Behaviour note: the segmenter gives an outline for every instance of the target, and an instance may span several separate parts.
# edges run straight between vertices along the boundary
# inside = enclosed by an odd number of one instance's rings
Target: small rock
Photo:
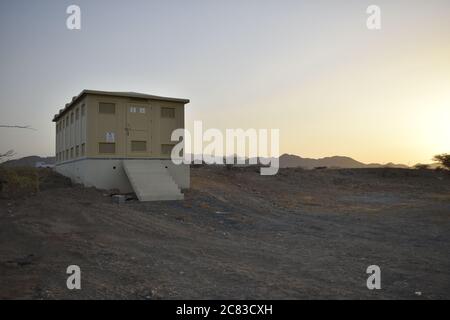
[[[416,290],[415,295],[420,296],[422,295],[422,292],[418,291],[417,292]]]
[[[122,204],[124,204],[126,200],[126,197],[123,195],[113,195],[112,198],[113,203]]]

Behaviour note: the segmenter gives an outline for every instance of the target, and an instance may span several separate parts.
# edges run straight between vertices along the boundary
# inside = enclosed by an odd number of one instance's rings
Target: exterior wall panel
[[[168,156],[161,153],[161,144],[176,144],[170,140],[171,134],[174,129],[180,128],[184,128],[184,105],[181,103],[165,102],[148,100],[138,102],[134,100],[121,97],[91,95],[86,98],[87,130],[86,129],[87,157],[123,158],[128,157],[132,158],[136,157],[157,158],[168,158]],[[102,142],[107,142],[107,133],[113,133],[116,146],[116,154],[106,154],[99,153],[98,144]],[[136,140],[147,142],[147,152],[136,154],[130,153],[132,137],[131,132],[135,135]],[[100,102],[115,103],[115,114],[99,114],[99,104]],[[161,107],[170,107],[175,109],[175,118],[169,119],[161,118]],[[145,107],[145,114],[138,112],[132,115],[134,118],[142,117],[142,121],[129,118],[129,108],[134,108]],[[141,132],[146,130],[146,134]],[[145,130],[141,129],[145,126]]]

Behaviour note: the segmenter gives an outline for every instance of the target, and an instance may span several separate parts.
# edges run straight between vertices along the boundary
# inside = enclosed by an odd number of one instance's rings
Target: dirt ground
[[[450,299],[450,177],[449,173],[426,170],[388,169],[353,169],[308,171],[297,169],[282,169],[278,176],[260,176],[255,168],[194,167],[191,171],[191,189],[185,193],[186,201],[140,203],[136,199],[120,205],[114,204],[105,191],[71,185],[66,179],[44,171],[40,192],[22,199],[0,199],[0,299],[306,299]],[[74,264],[81,267],[81,290],[69,291],[66,286],[66,267]],[[366,286],[366,267],[377,264],[381,269],[381,290],[368,290]]]

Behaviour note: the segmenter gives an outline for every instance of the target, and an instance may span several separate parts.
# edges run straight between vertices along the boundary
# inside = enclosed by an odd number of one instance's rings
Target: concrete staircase
[[[164,165],[160,160],[123,160],[123,167],[137,196],[140,201],[178,200],[183,200],[184,196]]]

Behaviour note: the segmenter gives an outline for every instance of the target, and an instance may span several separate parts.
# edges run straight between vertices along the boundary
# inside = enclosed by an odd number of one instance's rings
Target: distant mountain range
[[[373,163],[367,164],[357,161],[349,157],[343,156],[335,156],[316,159],[312,158],[303,158],[299,156],[295,155],[288,154],[284,154],[279,157],[279,163],[281,168],[296,167],[300,167],[306,169],[313,169],[318,167],[337,168],[378,168],[382,167],[401,168],[409,168],[407,165],[390,163],[384,164]],[[245,159],[241,157],[231,156],[226,156],[227,161],[233,162],[233,159],[239,159],[244,162],[248,164],[250,159]],[[258,159],[251,158],[255,164]]]
[[[281,168],[296,167],[301,167],[305,169],[313,169],[318,167],[337,168],[377,168],[381,167],[404,168],[408,168],[408,166],[401,164],[388,163],[386,164],[379,164],[375,163],[367,164],[357,161],[349,157],[341,156],[335,156],[316,159],[310,158],[303,158],[296,155],[282,154],[279,159]],[[9,160],[1,164],[1,165],[13,167],[22,166],[34,166],[38,162],[49,164],[54,164],[55,160],[55,157],[47,157],[31,156],[23,158]]]
[[[49,157],[31,156],[27,156],[29,157],[25,157],[17,159],[12,159],[4,162],[0,164],[0,165],[8,167],[34,167],[38,161],[46,164],[54,164],[55,162],[55,157]]]
[[[381,167],[404,168],[409,168],[408,166],[401,164],[388,163],[386,164],[379,164],[375,163],[367,164],[357,161],[349,157],[343,156],[335,156],[316,159],[310,158],[303,158],[296,155],[282,154],[279,159],[281,168],[294,167],[301,167],[307,169],[312,169],[317,167],[338,168],[376,168]]]

